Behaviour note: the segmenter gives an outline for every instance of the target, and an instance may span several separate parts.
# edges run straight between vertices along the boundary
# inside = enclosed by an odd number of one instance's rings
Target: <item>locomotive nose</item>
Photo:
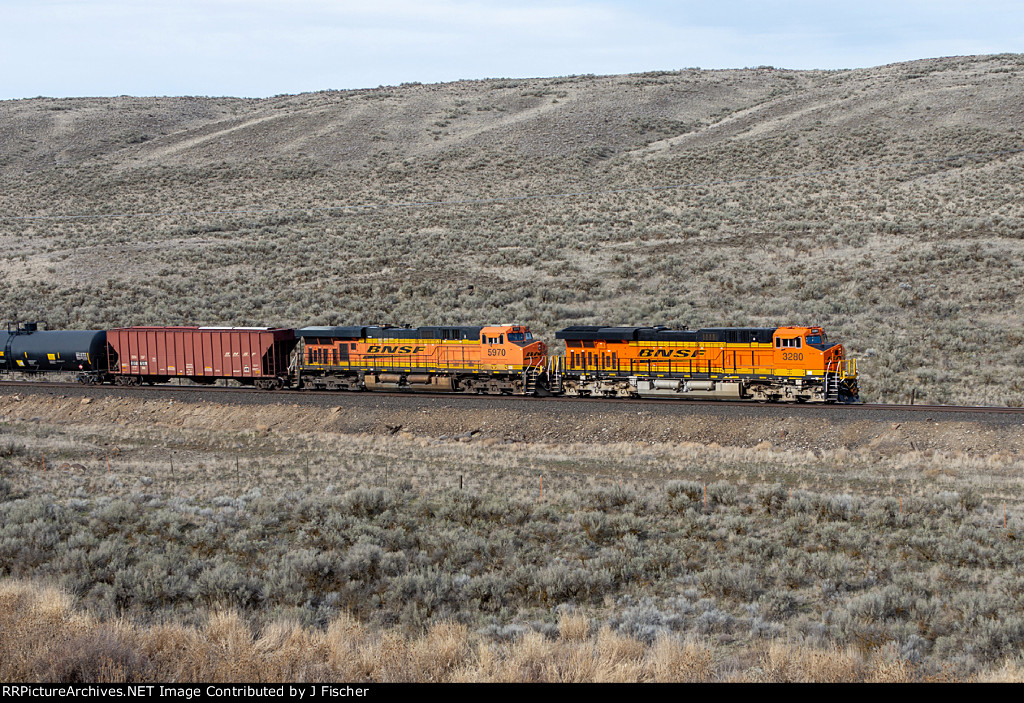
[[[524,362],[531,365],[544,364],[547,357],[547,345],[542,341],[537,341],[530,344],[523,349],[523,354]]]

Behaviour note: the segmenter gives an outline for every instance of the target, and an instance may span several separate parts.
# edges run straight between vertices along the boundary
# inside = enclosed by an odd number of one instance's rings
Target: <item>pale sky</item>
[[[261,97],[285,93],[487,78],[545,77],[578,74],[613,74],[698,67],[712,69],[766,65],[794,69],[858,68],[923,58],[958,55],[1024,52],[1024,1],[897,0],[831,3],[827,1],[657,0],[354,0],[0,0],[0,100],[42,96],[185,95]]]

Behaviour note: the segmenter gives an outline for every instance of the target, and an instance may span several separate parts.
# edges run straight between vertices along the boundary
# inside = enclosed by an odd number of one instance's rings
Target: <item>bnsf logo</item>
[[[403,345],[399,346],[387,345],[371,345],[367,347],[366,353],[371,354],[415,354],[425,350],[425,346],[419,346]]]
[[[641,358],[694,358],[704,356],[704,350],[700,349],[657,349],[645,348],[640,350],[638,356]]]

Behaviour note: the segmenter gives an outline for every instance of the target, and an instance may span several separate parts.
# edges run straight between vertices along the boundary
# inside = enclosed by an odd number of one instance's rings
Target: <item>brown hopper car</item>
[[[134,327],[108,330],[107,341],[113,351],[109,371],[117,385],[136,385],[168,382],[171,378],[185,378],[198,383],[211,384],[221,379],[233,379],[245,385],[254,385],[261,388],[278,388],[287,384],[289,362],[296,343],[293,329],[190,327]]]

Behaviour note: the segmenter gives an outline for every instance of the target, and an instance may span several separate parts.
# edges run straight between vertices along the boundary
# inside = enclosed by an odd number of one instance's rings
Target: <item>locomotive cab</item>
[[[858,395],[856,361],[846,358],[845,349],[842,344],[831,344],[821,327],[779,327],[773,336],[774,363],[777,374],[790,377],[800,386],[811,377],[824,379],[822,392],[825,398],[845,401],[856,400]]]
[[[829,344],[822,327],[805,327],[787,326],[776,329],[773,340],[775,368],[784,369],[802,369],[808,373],[829,371],[845,358],[845,350],[841,344]]]
[[[541,341],[534,339],[529,327],[517,325],[500,325],[481,328],[480,341],[482,346],[481,363],[490,368],[514,368],[518,369],[543,366],[546,361],[546,345]]]

